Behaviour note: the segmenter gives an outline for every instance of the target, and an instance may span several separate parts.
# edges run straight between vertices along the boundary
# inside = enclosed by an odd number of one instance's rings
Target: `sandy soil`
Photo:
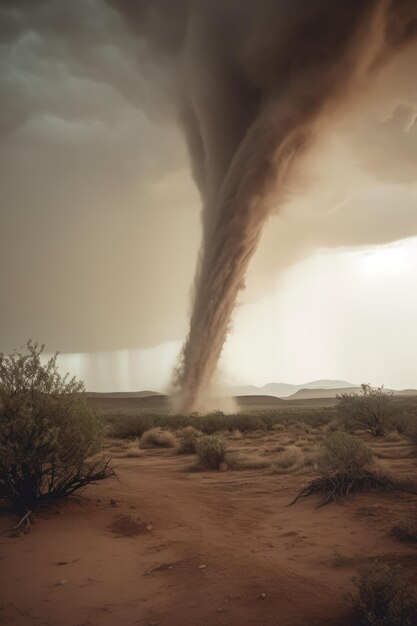
[[[30,532],[17,537],[0,536],[0,623],[10,626],[303,626],[340,624],[347,609],[344,593],[352,589],[351,579],[360,563],[375,557],[401,563],[411,576],[417,575],[417,549],[389,537],[389,531],[394,523],[417,512],[416,499],[400,500],[388,495],[361,495],[340,505],[332,505],[316,510],[313,498],[290,507],[286,506],[312,474],[273,475],[269,470],[210,472],[189,472],[193,457],[175,456],[171,450],[151,449],[138,458],[116,458],[114,462],[118,476],[88,489],[85,496],[38,513]],[[379,452],[396,472],[416,473],[416,467],[405,444],[383,442],[377,445]],[[268,456],[283,435],[266,433],[231,442],[232,447]],[[11,516],[0,519],[2,532],[15,522]]]

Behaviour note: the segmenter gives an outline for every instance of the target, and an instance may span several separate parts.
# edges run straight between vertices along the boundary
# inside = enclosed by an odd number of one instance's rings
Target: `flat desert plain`
[[[352,579],[360,566],[376,559],[401,566],[409,578],[417,580],[417,545],[401,542],[390,534],[392,527],[401,520],[417,516],[417,496],[367,492],[317,509],[318,498],[310,497],[288,506],[302,487],[315,476],[314,463],[310,460],[326,433],[326,426],[315,427],[294,423],[280,430],[224,433],[232,460],[231,469],[204,471],[196,469],[194,455],[178,455],[174,448],[140,448],[137,440],[106,439],[104,451],[112,456],[116,476],[88,488],[79,496],[39,510],[28,533],[8,533],[15,522],[14,516],[2,515],[0,543],[1,587],[0,623],[9,626],[309,626],[337,625],[350,626],[347,593],[355,591]],[[399,476],[417,476],[415,449],[401,436],[376,438],[364,434],[360,436],[372,446],[377,462]],[[302,450],[306,462],[287,468],[280,467],[279,458],[293,445]]]

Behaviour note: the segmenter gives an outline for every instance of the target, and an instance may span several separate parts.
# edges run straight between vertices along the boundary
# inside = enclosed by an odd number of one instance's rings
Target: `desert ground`
[[[9,532],[17,518],[4,514],[0,519],[1,600],[0,623],[9,626],[261,626],[350,626],[348,593],[354,590],[352,579],[360,565],[375,560],[401,565],[409,578],[417,581],[417,544],[403,543],[390,534],[394,525],[417,514],[417,496],[367,492],[317,509],[317,497],[306,498],[289,507],[296,494],[315,474],[313,457],[329,426],[304,423],[302,417],[276,430],[226,431],[230,466],[217,472],[196,469],[194,455],[177,455],[175,448],[150,447],[142,450],[136,438],[107,437],[104,452],[112,456],[116,476],[86,489],[81,496],[40,509],[28,532]],[[401,435],[373,438],[363,432],[360,436],[372,446],[377,462],[398,476],[417,476],[415,449]],[[294,445],[303,452],[304,462],[281,468],[279,459]],[[320,402],[313,400],[313,409],[320,414]],[[258,412],[262,402],[257,398],[252,403]],[[324,399],[323,410],[328,410],[329,399]]]

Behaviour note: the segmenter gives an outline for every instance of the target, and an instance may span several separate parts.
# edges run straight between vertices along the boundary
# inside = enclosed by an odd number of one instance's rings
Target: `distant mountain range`
[[[356,385],[346,381],[322,379],[301,384],[269,383],[262,387],[248,385],[242,386],[234,386],[223,389],[216,397],[233,397],[240,398],[239,402],[243,405],[261,401],[269,404],[279,399],[300,401],[307,400],[330,399],[341,393],[359,393],[361,389],[360,385]],[[103,393],[87,392],[86,394],[92,405],[100,405],[103,400],[116,406],[130,405],[136,401],[145,401],[150,406],[159,405],[160,401],[168,402],[166,395],[153,391],[142,391],[138,392],[117,392]],[[395,395],[408,396],[417,396],[417,390],[413,389],[393,390]]]
[[[226,389],[222,395],[242,396],[249,395],[265,395],[274,396],[282,398],[287,398],[301,391],[312,390],[331,392],[331,394],[320,395],[314,392],[311,396],[305,395],[303,397],[333,397],[337,393],[348,391],[360,390],[360,386],[344,381],[336,380],[322,379],[300,384],[274,383],[269,383],[262,387],[248,385],[231,387]]]

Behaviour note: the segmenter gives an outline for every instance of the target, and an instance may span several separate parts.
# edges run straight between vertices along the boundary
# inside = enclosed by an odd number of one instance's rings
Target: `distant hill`
[[[263,395],[284,398],[292,396],[300,390],[317,389],[325,390],[332,389],[337,389],[358,388],[358,385],[353,384],[346,381],[332,380],[323,379],[300,384],[274,383],[269,383],[262,387],[258,387],[249,385],[245,386],[237,386],[226,389],[224,395],[243,396]]]
[[[337,394],[348,393],[360,393],[361,388],[352,386],[352,387],[337,388],[331,389],[327,388],[317,389],[309,389],[307,388],[298,390],[298,391],[287,398],[287,400],[313,399],[316,398],[335,398]]]
[[[352,386],[338,389],[301,389],[286,399],[289,400],[300,400],[322,398],[335,398],[338,394],[351,393],[359,394],[361,391],[361,387],[356,387]],[[404,390],[387,390],[388,391],[393,391],[395,396],[417,396],[417,390],[410,389]]]
[[[104,399],[117,398],[141,398],[153,396],[162,395],[158,392],[145,390],[144,391],[132,392],[86,392],[86,396],[90,398],[100,398]]]
[[[270,395],[245,395],[241,396],[235,396],[234,399],[237,402],[238,406],[242,408],[246,407],[261,406],[266,408],[276,406],[285,406],[285,401],[277,397]]]

